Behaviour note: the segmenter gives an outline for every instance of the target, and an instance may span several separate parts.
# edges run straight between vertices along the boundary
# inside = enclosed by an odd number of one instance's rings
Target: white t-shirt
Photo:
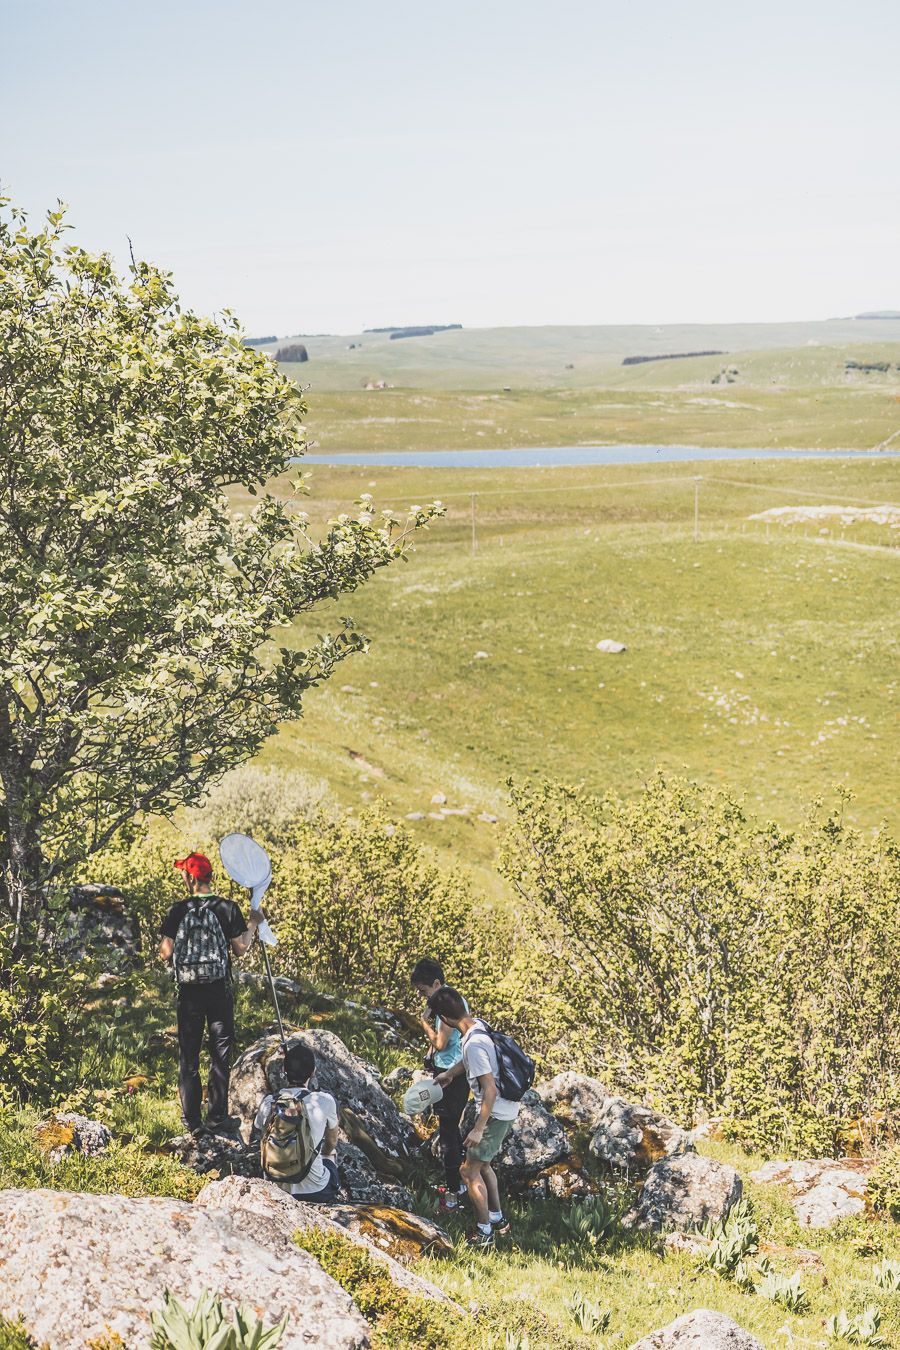
[[[306,1094],[304,1099],[310,1122],[314,1144],[318,1147],[324,1136],[326,1127],[337,1128],[338,1120],[336,1103],[331,1093],[307,1091],[301,1088],[287,1089],[295,1097]],[[302,1181],[291,1184],[291,1194],[298,1196],[315,1194],[329,1185],[331,1176],[318,1152],[307,1175]],[[275,1097],[270,1093],[263,1100],[255,1117],[254,1130],[261,1135],[269,1119]]]
[[[497,1053],[492,1040],[485,1030],[483,1022],[476,1020],[476,1025],[467,1032],[462,1039],[462,1059],[476,1105],[480,1108],[483,1094],[478,1080],[479,1076],[489,1073],[493,1075],[498,1091],[490,1117],[501,1120],[515,1120],[522,1104],[499,1096],[499,1066]]]

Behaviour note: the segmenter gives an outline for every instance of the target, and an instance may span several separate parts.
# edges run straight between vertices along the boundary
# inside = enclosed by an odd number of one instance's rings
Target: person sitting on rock
[[[289,1086],[276,1094],[269,1093],[263,1098],[254,1121],[253,1134],[260,1139],[264,1175],[295,1197],[307,1203],[333,1203],[339,1196],[340,1184],[335,1153],[338,1137],[338,1113],[334,1097],[330,1093],[310,1090],[309,1083],[315,1073],[315,1058],[312,1050],[303,1042],[288,1045],[284,1059],[284,1071]],[[281,1177],[290,1173],[293,1166],[303,1173],[298,1179],[282,1181]]]
[[[464,1073],[451,1079],[434,1111],[438,1120],[439,1147],[445,1174],[445,1185],[439,1188],[439,1204],[442,1211],[453,1211],[458,1207],[459,1197],[467,1192],[462,1183],[460,1169],[463,1157],[463,1146],[460,1123],[469,1095],[469,1085]],[[422,1016],[421,1022],[430,1047],[424,1066],[435,1077],[453,1068],[461,1059],[461,1035],[459,1030],[444,1023],[440,1016]],[[411,984],[426,1001],[445,984],[443,969],[438,962],[429,958],[424,958],[415,965],[410,977]]]
[[[461,1032],[461,1060],[450,1069],[437,1075],[436,1082],[446,1091],[456,1077],[466,1074],[478,1109],[474,1124],[463,1141],[466,1153],[461,1171],[476,1218],[476,1226],[467,1236],[467,1245],[481,1249],[495,1246],[495,1235],[507,1235],[511,1228],[502,1211],[496,1173],[491,1165],[519,1113],[520,1102],[506,1099],[499,1095],[499,1063],[496,1049],[484,1023],[472,1016],[462,995],[455,989],[444,985],[429,997],[428,1006],[447,1025]]]
[[[190,896],[172,905],[161,924],[159,954],[163,961],[173,960],[178,992],[179,1091],[185,1128],[196,1137],[230,1127],[228,1100],[231,1055],[235,1036],[231,955],[242,956],[248,951],[263,916],[262,911],[251,912],[249,928],[237,904],[212,892],[212,865],[205,855],[195,852],[173,865],[183,872]],[[210,1058],[206,1125],[201,1120],[202,1095],[199,1068],[201,1045],[207,1028]]]

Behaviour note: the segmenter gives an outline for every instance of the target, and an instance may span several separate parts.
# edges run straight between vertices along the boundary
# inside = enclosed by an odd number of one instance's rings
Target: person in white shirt
[[[499,1093],[499,1066],[496,1050],[483,1022],[472,1016],[461,994],[450,986],[443,986],[428,999],[431,1013],[438,1015],[443,1023],[461,1032],[461,1059],[449,1069],[437,1076],[435,1081],[443,1087],[448,1087],[459,1074],[465,1073],[474,1096],[477,1113],[475,1122],[464,1140],[466,1155],[460,1171],[476,1216],[476,1227],[466,1238],[470,1246],[484,1248],[493,1246],[496,1234],[507,1235],[510,1226],[502,1212],[497,1177],[492,1164],[519,1112],[521,1102],[504,1099]]]
[[[329,1093],[309,1090],[308,1084],[315,1072],[315,1059],[312,1050],[302,1042],[288,1047],[284,1060],[284,1069],[289,1087],[295,1097],[303,1097],[312,1130],[313,1141],[318,1150],[309,1171],[302,1181],[291,1183],[290,1194],[312,1203],[329,1203],[337,1198],[340,1188],[335,1152],[338,1138],[338,1113],[334,1097]],[[254,1137],[259,1137],[265,1129],[273,1108],[274,1094],[268,1094],[262,1100],[254,1122]]]

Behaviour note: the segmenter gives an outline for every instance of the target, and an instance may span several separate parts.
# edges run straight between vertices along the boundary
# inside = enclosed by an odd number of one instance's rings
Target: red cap
[[[202,882],[209,881],[212,876],[212,864],[206,856],[197,852],[193,852],[183,859],[175,861],[174,867],[182,870],[195,880]]]

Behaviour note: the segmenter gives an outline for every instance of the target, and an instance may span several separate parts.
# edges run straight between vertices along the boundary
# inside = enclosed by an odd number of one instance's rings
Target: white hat
[[[404,1109],[407,1114],[422,1114],[442,1100],[443,1090],[441,1086],[432,1079],[424,1079],[411,1085],[404,1095]]]

